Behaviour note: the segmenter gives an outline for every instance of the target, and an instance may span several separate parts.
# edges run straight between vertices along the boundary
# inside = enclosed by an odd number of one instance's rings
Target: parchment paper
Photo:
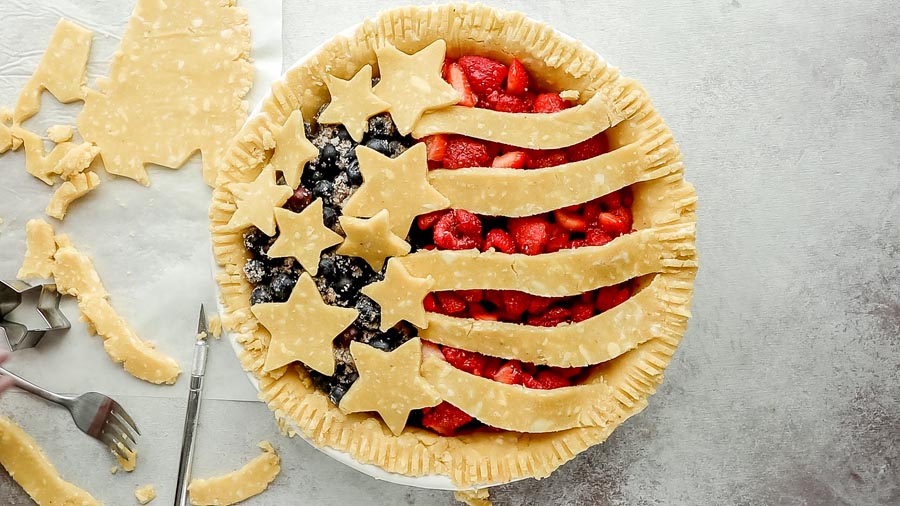
[[[41,217],[72,238],[75,245],[93,258],[97,271],[109,291],[113,307],[128,320],[142,338],[156,342],[159,348],[177,359],[184,370],[189,370],[200,302],[205,303],[209,314],[216,309],[207,218],[210,190],[202,181],[198,156],[177,171],[151,166],[149,189],[123,177],[115,179],[99,170],[102,182],[95,191],[72,205],[64,223],[45,216],[44,209],[54,190],[25,173],[23,149],[0,157],[0,278],[14,279],[25,252],[24,229],[27,220]],[[107,74],[111,54],[116,50],[135,1],[114,0],[41,2],[36,0],[7,0],[0,3],[0,107],[13,107],[20,90],[38,64],[58,20],[63,16],[93,30],[95,35],[88,72],[88,86]],[[62,309],[72,322],[72,329],[62,336],[45,339],[38,348],[15,353],[9,368],[50,389],[73,394],[91,390],[129,397],[186,397],[187,382],[184,375],[175,386],[155,386],[133,378],[105,355],[100,337],[88,335],[73,299],[66,297]],[[281,57],[282,0],[245,0],[238,4],[248,11],[252,33],[252,56],[256,70],[254,87],[247,99],[251,109],[281,73]],[[255,401],[256,396],[226,341],[212,343],[205,398]],[[82,103],[62,105],[45,92],[41,112],[24,125],[43,136],[47,127],[56,124],[73,125]]]

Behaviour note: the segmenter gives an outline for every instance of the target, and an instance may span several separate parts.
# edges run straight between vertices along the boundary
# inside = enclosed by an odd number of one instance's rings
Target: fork
[[[69,396],[59,395],[44,389],[5,369],[0,366],[0,376],[7,376],[13,380],[13,385],[27,392],[67,408],[78,428],[88,435],[102,442],[116,455],[127,461],[133,457],[137,444],[135,434],[140,437],[140,432],[135,423],[125,410],[114,400],[100,393],[91,392],[78,396]]]

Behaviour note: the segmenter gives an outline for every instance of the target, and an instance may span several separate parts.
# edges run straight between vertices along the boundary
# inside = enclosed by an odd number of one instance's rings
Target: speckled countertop
[[[624,0],[567,2],[505,1],[502,6],[522,10],[585,42],[646,86],[684,150],[687,177],[699,191],[699,245],[701,264],[690,327],[661,388],[646,411],[618,429],[606,443],[583,454],[545,481],[526,481],[494,489],[495,505],[900,505],[900,67],[900,11],[892,0],[862,2],[737,0],[631,2]],[[302,442],[281,439],[262,403],[214,400],[204,404],[197,473],[206,474],[238,466],[252,454],[255,442],[271,437],[283,455],[285,470],[270,491],[247,505],[302,504],[452,505],[452,495],[380,483],[341,466]],[[387,6],[388,2],[284,0],[284,62],[291,63],[336,32]],[[160,489],[159,505],[170,502],[184,400],[142,397],[130,402],[153,430],[169,435],[146,450],[146,465],[114,486],[129,492],[136,485],[154,481]],[[38,402],[15,393],[2,399],[3,412],[40,414],[42,421],[29,427],[70,476],[103,449],[79,439],[52,437],[72,433],[64,413],[45,410]],[[0,504],[31,504],[4,474],[0,473]],[[219,350],[213,365],[221,374],[241,374],[229,350]]]

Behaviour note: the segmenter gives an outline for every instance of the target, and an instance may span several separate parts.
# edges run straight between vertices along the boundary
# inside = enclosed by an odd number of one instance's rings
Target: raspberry
[[[504,253],[511,254],[516,252],[515,248],[515,244],[512,237],[506,231],[499,229],[492,229],[487,235],[485,239],[483,249],[486,250],[493,247],[497,251]]]
[[[457,62],[464,72],[472,89],[477,93],[481,95],[486,95],[493,91],[501,89],[501,85],[508,73],[507,67],[501,63],[486,57],[469,55],[461,57]]]
[[[569,108],[569,103],[562,99],[558,93],[544,93],[539,95],[534,99],[533,111],[536,113],[554,113]]]
[[[446,402],[440,404],[431,408],[425,408],[423,412],[422,425],[433,430],[439,434],[446,436],[451,436],[461,427],[471,422],[473,418],[458,408]]]
[[[513,59],[509,67],[506,88],[508,93],[515,95],[520,95],[526,92],[529,86],[529,77],[527,71],[520,61],[516,59]]]
[[[491,166],[497,168],[512,168],[517,169],[524,168],[527,162],[527,156],[525,152],[521,151],[512,151],[496,157],[494,159]]]
[[[446,79],[457,92],[461,95],[461,99],[458,103],[459,106],[474,107],[478,101],[462,68],[458,63],[451,63],[447,69],[446,75]]]
[[[420,230],[425,230],[432,227],[438,221],[439,221],[442,216],[448,212],[447,210],[438,210],[417,217],[417,225]]]
[[[444,356],[449,363],[456,368],[476,375],[481,376],[483,372],[483,368],[486,361],[486,357],[477,353],[455,348],[445,346],[442,350]]]
[[[445,154],[443,158],[443,166],[448,169],[453,169],[467,167],[486,167],[491,165],[493,157],[490,153],[486,144],[480,141],[460,136],[452,136],[448,138]]]
[[[505,364],[494,374],[493,379],[496,381],[507,384],[522,384],[523,378],[523,373],[520,362],[516,360],[511,360]]]
[[[519,320],[522,314],[528,310],[530,303],[530,295],[522,292],[508,290],[506,291],[502,291],[503,305],[505,313],[509,315],[511,320]]]
[[[615,307],[624,302],[630,297],[630,290],[621,286],[608,286],[598,290],[595,306],[598,311],[603,312]]]
[[[536,255],[543,252],[549,240],[549,223],[542,217],[535,216],[531,217],[514,218],[509,220],[509,229],[516,245],[518,251],[527,255]]]
[[[580,322],[586,320],[590,318],[594,315],[594,308],[592,304],[584,302],[578,302],[570,305],[570,310],[572,314],[572,320],[575,322]]]
[[[602,132],[593,137],[565,149],[567,155],[570,161],[577,161],[584,160],[598,156],[609,151],[607,138]]]
[[[536,169],[556,166],[564,164],[569,161],[567,156],[563,150],[559,149],[555,150],[533,150],[529,152],[526,163],[526,167],[530,169]]]
[[[437,292],[436,295],[439,305],[445,314],[452,315],[457,315],[464,312],[467,307],[467,305],[464,299],[452,292]]]
[[[451,210],[442,216],[434,226],[433,238],[435,243],[439,248],[447,250],[458,250],[478,248],[482,245],[482,227],[480,219],[476,215],[464,210]]]
[[[426,145],[427,155],[427,160],[432,161],[437,161],[439,162],[443,160],[447,149],[447,135],[443,134],[435,134],[437,135],[428,136],[423,139]]]

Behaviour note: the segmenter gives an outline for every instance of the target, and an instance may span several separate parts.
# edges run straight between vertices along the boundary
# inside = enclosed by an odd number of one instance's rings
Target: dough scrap
[[[17,278],[24,279],[34,278],[49,279],[53,276],[54,259],[57,249],[52,226],[43,220],[33,219],[26,222],[26,252],[23,264],[17,274]]]
[[[223,330],[223,326],[221,317],[217,314],[210,317],[208,322],[208,326],[209,334],[216,338],[220,338]]]
[[[100,148],[91,143],[85,142],[75,146],[66,153],[55,165],[51,170],[62,178],[68,180],[74,176],[81,173],[87,169],[100,152]]]
[[[90,192],[100,184],[100,180],[96,173],[92,172],[88,172],[75,175],[56,190],[45,211],[47,215],[55,218],[59,220],[63,220],[70,204]]]
[[[157,495],[156,493],[155,486],[150,484],[140,487],[135,490],[135,497],[140,504],[143,505],[147,504],[155,499]]]
[[[490,499],[489,490],[485,488],[485,489],[455,491],[454,496],[457,501],[464,503],[468,506],[492,506],[492,503]]]
[[[10,475],[37,504],[68,506],[101,506],[99,502],[87,492],[62,479],[58,472],[40,447],[24,430],[9,419],[0,414],[0,462]]]
[[[277,477],[281,470],[280,459],[275,450],[269,442],[265,441],[258,443],[263,452],[240,469],[225,475],[208,479],[196,479],[191,482],[188,489],[191,503],[196,506],[225,506],[237,503],[259,494],[266,490],[271,482]]]
[[[120,467],[125,471],[129,473],[133,472],[136,467],[138,454],[136,449],[133,451],[129,450],[121,443],[117,443],[118,452],[113,452],[114,455]],[[124,454],[125,456],[120,455],[120,453]]]
[[[74,135],[74,128],[70,125],[53,125],[47,129],[47,137],[53,142],[58,144],[64,142],[70,141]]]
[[[58,174],[57,166],[71,150],[75,149],[77,145],[71,142],[64,142],[56,145],[49,153],[45,154],[43,139],[38,135],[16,124],[10,129],[14,142],[17,138],[25,147],[26,171],[46,184],[52,186],[54,182],[54,176]]]
[[[0,123],[0,154],[2,154],[9,150],[12,146],[13,139],[12,134],[9,127],[1,122]]]
[[[86,68],[94,33],[66,19],[61,19],[56,27],[45,52],[33,75],[23,88],[18,98],[14,113],[14,123],[19,124],[31,117],[39,111],[42,92],[47,89],[62,104],[84,99],[84,86],[86,82]]]
[[[247,13],[235,6],[235,0],[185,0],[164,2],[159,0],[138,0],[110,66],[110,77],[99,83],[98,90],[87,90],[84,107],[77,120],[77,126],[84,139],[99,145],[104,165],[110,173],[131,178],[145,185],[150,184],[145,165],[151,163],[178,169],[197,149],[202,153],[204,181],[212,185],[215,181],[218,164],[225,146],[238,130],[246,117],[247,105],[244,99],[252,84],[253,67],[249,60],[250,38]]]

